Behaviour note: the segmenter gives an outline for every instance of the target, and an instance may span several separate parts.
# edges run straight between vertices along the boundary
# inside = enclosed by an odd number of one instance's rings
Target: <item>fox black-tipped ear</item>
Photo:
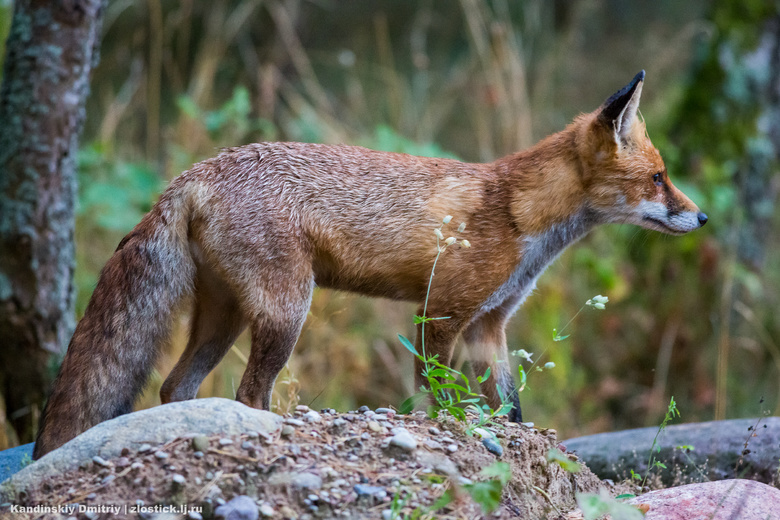
[[[646,71],[642,70],[633,78],[631,82],[613,95],[605,102],[599,116],[601,120],[614,130],[616,139],[618,144],[627,137],[632,124],[636,118],[643,83]]]

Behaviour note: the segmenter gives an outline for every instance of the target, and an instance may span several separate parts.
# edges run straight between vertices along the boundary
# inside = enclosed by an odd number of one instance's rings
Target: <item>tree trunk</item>
[[[79,135],[85,116],[85,102],[89,89],[89,74],[97,60],[103,0],[16,0],[11,29],[7,42],[0,99],[0,267],[0,390],[4,398],[7,417],[22,442],[33,440],[37,418],[60,357],[74,328],[74,288],[72,282],[74,263],[74,206],[76,190],[75,161]]]

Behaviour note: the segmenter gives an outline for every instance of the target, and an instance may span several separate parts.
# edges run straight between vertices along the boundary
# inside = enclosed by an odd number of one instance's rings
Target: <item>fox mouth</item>
[[[675,228],[672,227],[665,222],[659,219],[649,216],[645,215],[642,219],[646,222],[649,222],[662,229],[659,230],[672,235],[682,235],[687,233],[688,231]]]

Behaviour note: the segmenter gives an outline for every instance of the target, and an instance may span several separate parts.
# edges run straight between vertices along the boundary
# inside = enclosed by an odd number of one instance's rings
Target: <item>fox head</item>
[[[584,185],[590,205],[603,221],[617,223],[630,223],[669,234],[678,235],[698,229],[706,223],[708,218],[690,199],[672,184],[661,156],[648,137],[644,123],[638,116],[638,107],[645,74],[644,70],[637,74],[631,82],[608,99],[598,110],[591,114],[583,136],[578,139],[580,156],[583,161]]]

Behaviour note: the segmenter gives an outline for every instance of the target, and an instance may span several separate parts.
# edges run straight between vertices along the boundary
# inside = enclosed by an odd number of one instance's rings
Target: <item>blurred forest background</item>
[[[673,394],[686,422],[777,413],[780,388],[780,254],[780,223],[775,209],[780,182],[780,16],[773,0],[744,0],[625,2],[618,0],[460,0],[287,0],[140,1],[110,0],[104,16],[100,64],[95,68],[79,156],[76,240],[77,317],[83,313],[100,270],[120,240],[150,208],[168,181],[197,161],[215,155],[220,147],[269,140],[345,143],[414,154],[486,161],[517,151],[562,128],[578,113],[592,111],[643,68],[648,72],[640,108],[652,139],[666,160],[670,176],[711,218],[706,228],[681,238],[624,226],[609,226],[598,230],[560,257],[510,324],[509,347],[533,352],[536,360],[555,362],[555,370],[532,374],[521,399],[525,418],[569,436],[657,424]],[[294,357],[276,385],[280,410],[297,403],[342,410],[399,403],[413,392],[412,361],[396,334],[413,335],[413,305],[318,290]],[[201,396],[234,397],[249,350],[245,335],[201,387]],[[186,342],[186,315],[139,406],[157,405],[159,387]],[[564,325],[591,296],[609,295],[606,311],[585,310],[570,327],[568,340],[552,342],[552,329]],[[13,1],[0,0],[0,47],[9,31]],[[6,424],[0,447],[19,442]]]

